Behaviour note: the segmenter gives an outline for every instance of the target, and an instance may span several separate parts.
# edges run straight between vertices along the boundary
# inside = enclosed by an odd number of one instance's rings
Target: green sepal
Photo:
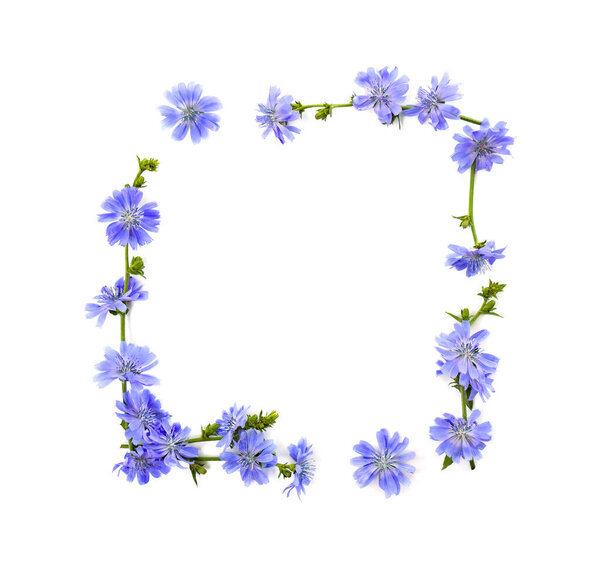
[[[464,229],[468,228],[471,224],[471,219],[469,215],[464,215],[462,216],[451,216],[454,218],[460,221],[460,227],[464,228]]]
[[[219,424],[217,423],[211,423],[206,426],[201,428],[201,437],[203,438],[207,438],[216,435],[217,432],[219,428]]]
[[[142,258],[138,256],[134,256],[131,260],[129,267],[129,273],[133,275],[137,275],[141,276],[146,279],[144,272],[145,266]]]
[[[278,478],[282,476],[284,479],[292,477],[295,473],[296,463],[289,464],[285,463],[277,463],[276,465],[279,471]]]
[[[484,247],[486,245],[487,241],[488,240],[484,240],[484,241],[474,244],[474,248],[476,249],[480,249]]]
[[[149,171],[154,172],[158,170],[159,162],[157,159],[152,158],[148,159],[144,158],[145,159],[140,160],[139,156],[136,156],[138,160],[139,169],[142,171]]]
[[[466,391],[466,405],[468,409],[472,411],[473,409],[473,401],[474,400],[470,399],[471,393],[471,387],[469,386]]]
[[[133,187],[136,188],[144,188],[146,184],[145,178],[141,175],[140,175],[138,176],[137,176],[133,183]]]
[[[293,111],[298,111],[299,114],[301,119],[303,113],[305,110],[305,108],[301,102],[297,101],[291,104],[291,106]]]
[[[332,108],[330,104],[325,103],[323,108],[319,108],[316,113],[315,116],[316,119],[326,121],[328,117],[332,116]]]
[[[453,462],[452,458],[448,456],[445,456],[443,463],[442,470],[443,470],[450,466]]]
[[[463,308],[461,311],[461,312],[462,321],[468,321],[470,318],[470,313],[468,308]]]
[[[482,287],[482,292],[477,294],[485,299],[493,298],[497,298],[497,295],[503,291],[507,284],[501,284],[503,283],[492,282],[490,278],[488,287]]]
[[[198,486],[197,478],[198,474],[206,474],[207,472],[206,467],[205,469],[204,464],[197,461],[193,461],[189,466],[192,477],[196,486]]]
[[[277,418],[279,417],[277,412],[273,411],[266,415],[263,415],[262,409],[259,414],[249,415],[243,429],[246,430],[250,429],[254,429],[260,431],[264,431],[269,428],[273,426],[276,422]]]
[[[109,313],[112,315],[127,315],[129,311],[127,308],[125,312],[123,312],[116,310],[109,310]]]

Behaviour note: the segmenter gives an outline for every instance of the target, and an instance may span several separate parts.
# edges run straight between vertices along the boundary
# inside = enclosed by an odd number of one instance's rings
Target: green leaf
[[[443,463],[442,470],[443,470],[450,466],[453,462],[452,458],[448,456],[445,456]]]
[[[462,322],[462,319],[459,317],[449,312],[446,312],[446,314],[447,314],[457,321],[460,322]]]

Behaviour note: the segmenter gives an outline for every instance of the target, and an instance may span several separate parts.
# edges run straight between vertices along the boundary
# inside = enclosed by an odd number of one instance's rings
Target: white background
[[[2,73],[2,409],[3,472],[1,567],[7,579],[251,578],[284,579],[442,578],[591,579],[598,573],[591,553],[597,549],[598,295],[597,76],[595,30],[587,2],[447,3],[145,2],[26,2],[3,9],[1,29]],[[84,318],[83,304],[122,274],[122,248],[109,246],[96,216],[105,197],[135,177],[135,155],[160,158],[160,172],[148,175],[146,198],[158,201],[163,221],[154,242],[143,249],[150,300],[135,306],[128,337],[159,355],[157,395],[175,418],[197,430],[234,402],[281,413],[273,436],[281,450],[303,435],[314,443],[319,470],[304,502],[282,496],[283,481],[245,488],[237,474],[228,476],[215,464],[196,489],[187,471],[177,471],[142,488],[110,473],[121,454],[122,433],[113,411],[119,385],[99,390],[91,380],[105,345],[118,344],[118,320],[110,318],[101,330]],[[453,323],[443,312],[480,304],[476,293],[487,278],[469,279],[444,267],[447,244],[471,242],[450,215],[467,212],[468,174],[459,175],[449,158],[460,123],[441,133],[408,118],[402,131],[379,125],[373,113],[342,109],[324,124],[307,115],[293,145],[262,139],[253,117],[272,83],[306,103],[348,101],[357,71],[394,65],[411,78],[411,92],[447,70],[462,86],[461,110],[468,115],[506,121],[515,140],[512,158],[477,179],[476,218],[480,236],[508,246],[506,259],[495,265],[492,278],[509,283],[498,309],[506,318],[481,321],[491,332],[487,350],[501,357],[494,395],[482,412],[493,425],[493,439],[474,473],[462,464],[442,472],[427,430],[435,416],[460,410],[458,394],[435,376],[434,337]],[[408,436],[417,455],[412,485],[388,501],[377,487],[360,490],[352,480],[352,445],[384,427]],[[196,81],[223,101],[221,130],[199,145],[175,142],[159,125],[164,91],[180,81]]]

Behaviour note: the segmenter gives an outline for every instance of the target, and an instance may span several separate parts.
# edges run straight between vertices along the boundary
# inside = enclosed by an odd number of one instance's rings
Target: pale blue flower
[[[239,470],[244,483],[247,487],[254,481],[261,485],[268,482],[267,469],[273,467],[277,463],[276,446],[272,440],[266,440],[260,432],[253,429],[241,431],[237,442],[233,441],[233,447],[225,449],[220,456],[223,461],[223,468],[228,474]]]
[[[362,87],[367,90],[367,95],[354,95],[352,103],[357,110],[369,110],[373,109],[381,123],[391,124],[393,116],[398,116],[402,111],[402,104],[406,99],[406,94],[409,88],[409,80],[407,76],[398,77],[398,70],[396,66],[391,72],[385,67],[376,72],[374,68],[368,68],[366,72],[359,72],[355,82]]]
[[[378,444],[378,448],[365,441],[361,441],[352,449],[360,455],[351,460],[352,464],[360,467],[354,472],[354,479],[361,488],[367,486],[377,477],[379,486],[385,493],[386,498],[399,494],[401,485],[408,486],[410,482],[408,475],[415,472],[415,467],[407,462],[416,456],[414,452],[404,452],[409,442],[408,438],[401,439],[396,431],[390,439],[388,429],[381,429],[376,435]]]
[[[455,464],[459,462],[461,458],[467,460],[478,460],[482,457],[481,452],[485,447],[487,442],[491,440],[491,425],[488,421],[480,424],[477,421],[481,413],[479,410],[473,410],[467,420],[447,413],[441,418],[436,418],[434,426],[430,427],[430,438],[441,443],[435,451],[440,455],[445,455],[451,458]]]
[[[294,139],[294,134],[299,134],[301,130],[290,123],[299,119],[300,116],[298,111],[294,111],[291,104],[293,100],[292,95],[287,95],[280,97],[280,89],[274,86],[271,86],[266,104],[259,104],[258,109],[261,114],[256,116],[256,120],[261,128],[264,128],[263,137],[264,139],[271,131],[283,145],[286,138],[292,142]]]
[[[218,131],[220,118],[214,112],[222,108],[220,101],[216,97],[208,96],[202,96],[202,87],[196,83],[180,83],[164,94],[172,106],[160,106],[159,110],[163,116],[162,126],[168,128],[175,126],[172,135],[173,139],[180,141],[184,139],[189,131],[192,142],[197,143],[208,137],[211,131]]]
[[[305,486],[309,485],[314,477],[315,467],[315,463],[312,457],[312,445],[307,445],[306,438],[301,438],[297,445],[292,444],[288,447],[288,451],[295,465],[295,470],[291,484],[290,484],[282,491],[287,493],[288,498],[292,490],[296,490],[299,499],[302,493],[306,493]]]
[[[450,84],[449,74],[445,72],[442,78],[439,82],[437,76],[432,76],[431,86],[427,89],[420,87],[417,94],[417,104],[404,111],[404,115],[409,116],[417,116],[421,124],[425,124],[428,120],[435,130],[443,130],[448,128],[447,119],[458,119],[460,112],[458,108],[448,104],[449,101],[454,101],[461,98],[457,84]]]

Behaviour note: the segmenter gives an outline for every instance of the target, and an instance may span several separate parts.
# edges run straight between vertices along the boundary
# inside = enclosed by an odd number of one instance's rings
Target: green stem
[[[200,456],[195,459],[198,461],[202,461],[200,462],[207,461],[222,461],[220,457],[212,456],[208,456],[204,457]]]
[[[335,108],[346,107],[350,107],[352,106],[352,102],[348,102],[350,103],[338,104],[331,104],[325,103],[319,104],[303,105],[297,110],[304,110],[310,108],[322,108],[326,107]]]
[[[475,315],[474,315],[469,319],[470,325],[472,325],[482,313],[483,311],[484,306],[487,304],[487,300],[485,298],[484,300],[481,307],[479,309]]]
[[[197,443],[201,442],[218,441],[222,439],[221,437],[208,437],[204,438],[200,437],[195,437],[197,438],[192,438],[185,440],[188,443]],[[123,444],[122,443],[121,448],[127,448],[131,446],[128,444]]]
[[[461,385],[460,394],[461,392],[461,398],[462,416],[466,423],[467,421],[467,398],[466,391],[465,387]],[[469,462],[471,469],[474,470],[476,466],[475,462],[472,458]]]
[[[476,163],[475,161],[471,167],[470,176],[469,203],[469,210],[468,212],[470,224],[471,229],[475,245],[478,245],[478,240],[475,227],[474,220],[473,212],[474,198],[474,189],[476,169]]]
[[[463,115],[459,115],[459,117],[460,119],[473,124],[480,125],[482,124],[482,121],[477,120],[473,118],[468,117]]]
[[[208,436],[210,437],[199,437],[191,438],[186,441],[189,443],[194,443],[212,441],[218,441],[222,439],[222,437],[214,436],[216,437],[212,437]]]
[[[126,244],[125,249],[125,273],[124,292],[127,292],[129,288],[130,276],[129,267],[130,269],[129,256],[129,246],[130,245]]]
[[[129,267],[129,245],[126,244],[124,253],[125,261],[124,294],[128,291],[130,278]],[[126,312],[120,314],[120,341],[122,342],[126,341]],[[122,395],[123,403],[127,390],[127,382],[122,380]],[[134,446],[132,440],[130,439],[127,445],[121,447],[127,447],[132,451],[134,450]],[[138,179],[143,172],[144,171],[140,168],[133,182],[134,186]],[[124,430],[128,430],[128,423],[122,420],[121,424]]]
[[[482,124],[482,121],[469,117],[463,115],[459,115],[459,119],[473,124],[480,125]],[[402,105],[402,111],[407,110],[415,107],[415,105]]]

